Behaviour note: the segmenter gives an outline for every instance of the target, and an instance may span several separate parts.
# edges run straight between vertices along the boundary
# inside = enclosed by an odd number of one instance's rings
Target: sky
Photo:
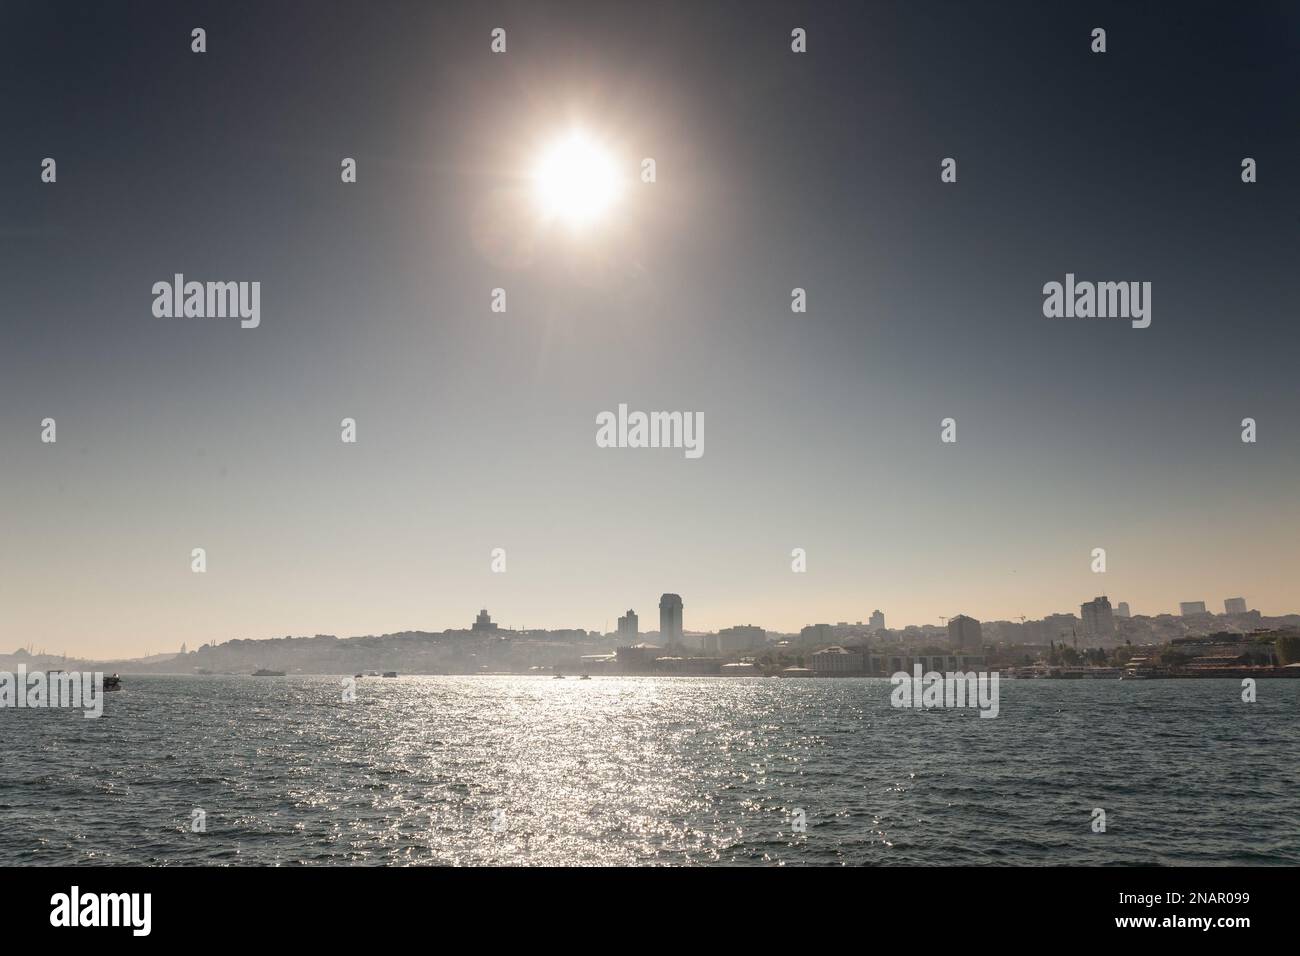
[[[1300,7],[1287,3],[1195,4],[387,3],[13,3],[0,44],[0,652],[28,644],[81,656],[131,656],[241,638],[465,628],[481,606],[504,626],[609,629],[628,607],[652,630],[661,592],[681,593],[687,631],[750,623],[780,631],[885,613],[889,625],[1068,612],[1098,594],[1149,615],[1239,595],[1268,615],[1300,611],[1296,269],[1300,247]],[[600,144],[629,184],[599,220],[571,229],[538,221],[530,177],[547,146],[576,128]],[[1082,280],[1151,282],[1152,323],[1043,317],[1043,285],[1070,272]],[[152,286],[179,273],[198,281],[259,281],[261,322],[154,316]],[[598,447],[595,416],[619,407],[702,414],[705,451]],[[1258,182],[1241,182],[1242,157],[1257,160]],[[1107,29],[1107,52],[1090,52],[1094,27]],[[943,158],[957,159],[957,182],[940,181]],[[357,160],[357,182],[341,182],[342,158]],[[807,30],[807,53],[791,52],[793,28]],[[207,52],[191,52],[192,28],[206,29]],[[357,442],[341,441],[341,419],[356,419]],[[57,181],[41,182],[43,158],[57,160]],[[1257,420],[1257,442],[1241,441],[1244,417]],[[793,288],[806,289],[807,312],[791,311]],[[506,29],[506,53],[490,50],[495,27]],[[57,442],[41,441],[44,418],[56,419]],[[656,181],[639,180],[643,158],[655,159]],[[1105,548],[1107,572],[1093,573],[1093,548]],[[806,550],[806,572],[792,572],[792,549]],[[957,442],[939,440],[950,416]]]

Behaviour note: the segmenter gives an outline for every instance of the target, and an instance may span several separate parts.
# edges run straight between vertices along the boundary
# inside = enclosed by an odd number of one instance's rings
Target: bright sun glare
[[[608,152],[584,133],[573,132],[549,146],[542,155],[533,176],[538,203],[543,215],[549,220],[560,220],[573,227],[585,226],[601,218],[616,201],[622,190],[622,183],[615,162]]]

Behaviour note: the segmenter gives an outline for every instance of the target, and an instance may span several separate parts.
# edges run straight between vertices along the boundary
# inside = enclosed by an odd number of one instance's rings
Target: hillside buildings
[[[960,614],[948,620],[949,646],[955,650],[972,654],[982,654],[983,645],[981,628],[979,620]]]
[[[1084,635],[1093,638],[1112,638],[1115,633],[1114,615],[1108,597],[1103,595],[1081,605],[1081,615]]]
[[[766,646],[767,640],[766,632],[763,628],[751,625],[744,625],[721,629],[715,634],[706,635],[703,640],[703,649],[706,654],[725,655],[761,650]]]
[[[625,640],[635,644],[639,635],[639,625],[638,618],[634,610],[629,609],[626,614],[618,618],[617,636],[621,640]]]

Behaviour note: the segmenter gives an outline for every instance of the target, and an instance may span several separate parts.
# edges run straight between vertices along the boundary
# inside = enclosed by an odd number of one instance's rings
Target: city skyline
[[[1117,619],[1170,617],[1191,620],[1252,614],[1264,618],[1300,617],[1300,609],[1268,613],[1252,606],[1241,596],[1223,599],[1224,610],[1196,610],[1208,602],[1181,602],[1180,610],[1116,614],[1117,608],[1127,608],[1128,602],[1104,605],[1106,622],[1099,626],[1092,607],[1108,600],[1104,594],[1080,605],[1080,613],[1055,611],[1035,618],[1027,615],[976,617],[962,613],[938,617],[938,623],[923,620],[890,623],[880,608],[863,618],[812,617],[800,626],[786,629],[735,623],[709,628],[685,627],[682,600],[678,594],[664,593],[659,600],[660,628],[640,631],[639,616],[633,607],[617,618],[616,626],[586,627],[579,624],[539,625],[493,620],[487,608],[481,608],[470,626],[408,627],[393,630],[347,633],[324,631],[253,636],[237,635],[202,642],[214,646],[237,640],[278,640],[285,637],[304,638],[326,634],[346,639],[414,633],[437,634],[462,631],[481,634],[562,632],[579,630],[606,638],[614,636],[632,643],[653,635],[668,647],[681,643],[684,635],[714,637],[732,632],[764,631],[769,635],[792,636],[818,628],[862,628],[870,632],[900,634],[909,629],[924,628],[947,633],[953,645],[969,646],[972,634],[978,635],[983,624],[1049,624],[1069,616],[1080,625],[1073,637],[1088,640],[1114,640]],[[76,657],[61,649],[54,649],[29,641],[16,648],[40,655]],[[135,658],[166,656],[168,652],[148,648]],[[102,659],[132,659],[132,655],[107,656]],[[0,657],[14,651],[0,646]],[[665,620],[671,630],[664,631]]]

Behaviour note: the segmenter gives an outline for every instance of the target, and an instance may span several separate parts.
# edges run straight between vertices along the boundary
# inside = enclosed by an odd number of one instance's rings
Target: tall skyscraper
[[[1130,605],[1127,602],[1120,601],[1117,606],[1114,613],[1116,617],[1127,618],[1131,617]]]
[[[972,654],[983,654],[982,634],[981,625],[979,621],[968,616],[959,614],[948,621],[949,643],[953,649]]]
[[[1248,609],[1245,599],[1241,597],[1229,598],[1224,600],[1225,613],[1230,614],[1246,614]]]
[[[629,609],[625,615],[618,618],[618,627],[617,631],[619,639],[627,639],[635,643],[639,633],[639,625],[638,618],[634,610]]]
[[[885,629],[885,617],[882,611],[878,609],[871,614],[869,621],[869,626],[872,631],[877,631]]]
[[[1115,632],[1114,617],[1108,597],[1103,595],[1081,605],[1081,617],[1083,624],[1083,631],[1088,637],[1103,638],[1113,637]]]
[[[1180,602],[1180,612],[1182,616],[1190,616],[1203,614],[1207,613],[1204,601],[1197,601],[1193,602]]]
[[[666,593],[661,596],[659,607],[660,611],[660,639],[664,646],[680,645],[683,640],[683,602],[678,594]]]

